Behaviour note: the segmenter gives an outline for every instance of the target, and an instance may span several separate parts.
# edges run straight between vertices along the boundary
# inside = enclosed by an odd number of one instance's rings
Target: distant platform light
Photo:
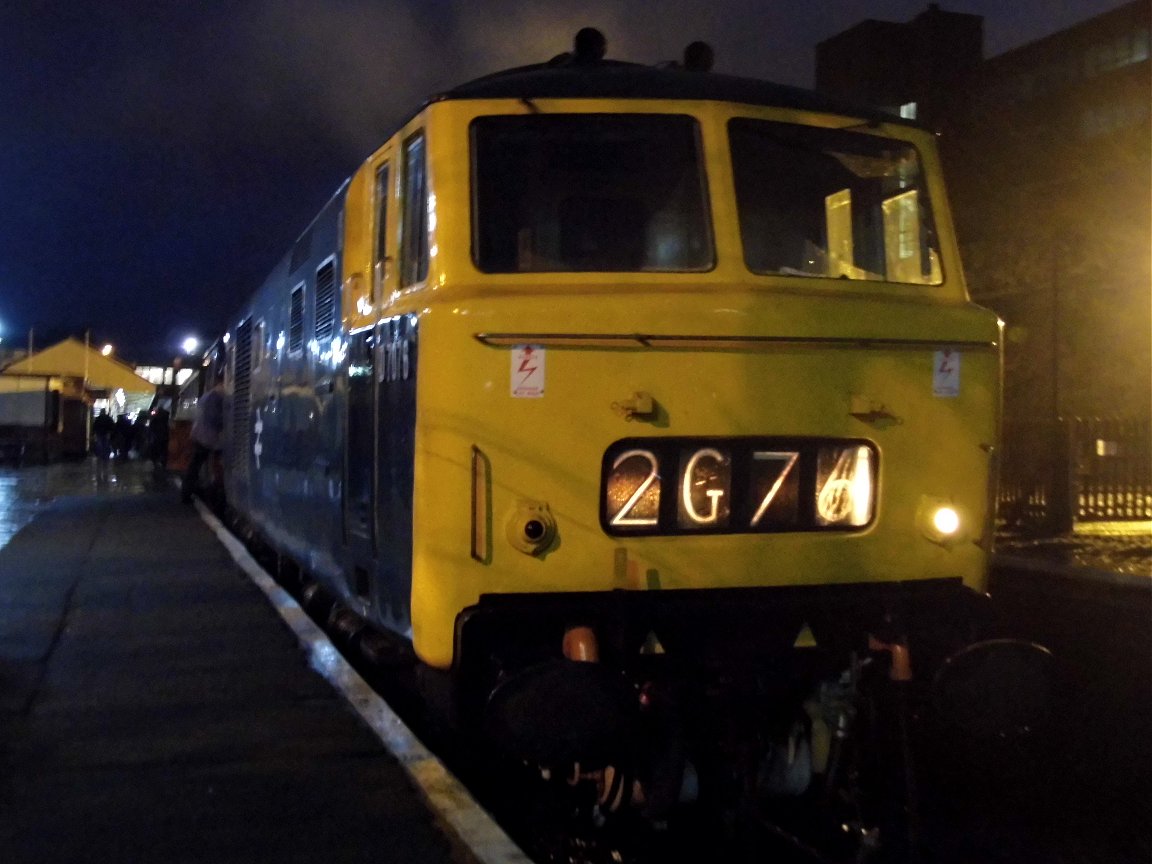
[[[182,342],[182,348],[185,353],[190,355],[195,353],[199,347],[199,341],[196,337],[190,336]]]

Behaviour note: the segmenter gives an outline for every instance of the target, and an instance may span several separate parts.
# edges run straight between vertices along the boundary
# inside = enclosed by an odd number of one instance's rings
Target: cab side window
[[[377,229],[375,241],[374,271],[373,278],[373,300],[380,301],[384,295],[384,285],[388,260],[387,247],[388,230],[387,213],[390,194],[390,170],[388,162],[377,168],[375,194]]]
[[[407,287],[424,281],[427,277],[429,259],[428,240],[428,197],[425,146],[425,140],[422,134],[416,134],[405,143],[403,157],[402,193],[403,207],[401,234],[401,287]]]

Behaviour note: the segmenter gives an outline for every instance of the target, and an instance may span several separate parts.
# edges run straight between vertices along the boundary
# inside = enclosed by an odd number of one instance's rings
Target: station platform
[[[100,490],[81,475],[74,493],[56,498],[0,548],[0,863],[51,862],[413,862],[524,861],[514,848],[485,848],[459,824],[485,819],[460,802],[460,791],[417,743],[392,753],[364,717],[365,706],[393,725],[400,723],[363,695],[360,714],[317,670],[316,656],[214,534],[209,523],[166,482],[149,483],[149,466],[125,465]]]

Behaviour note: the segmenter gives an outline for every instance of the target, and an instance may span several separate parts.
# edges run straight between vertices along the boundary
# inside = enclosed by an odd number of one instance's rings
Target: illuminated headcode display
[[[868,442],[820,439],[747,438],[712,439],[667,438],[663,439],[628,439],[612,445],[605,454],[602,467],[601,520],[605,532],[614,535],[783,532],[861,529],[871,522],[875,508],[877,458],[875,450]]]

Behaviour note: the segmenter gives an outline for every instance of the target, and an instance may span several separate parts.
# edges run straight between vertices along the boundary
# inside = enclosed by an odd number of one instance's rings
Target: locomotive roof
[[[472,80],[433,97],[431,101],[510,98],[519,99],[566,98],[711,100],[771,107],[780,107],[857,117],[870,121],[914,126],[918,124],[880,110],[852,104],[810,90],[753,79],[709,72],[691,71],[676,67],[656,67],[617,61],[566,61],[537,64],[514,68]]]

